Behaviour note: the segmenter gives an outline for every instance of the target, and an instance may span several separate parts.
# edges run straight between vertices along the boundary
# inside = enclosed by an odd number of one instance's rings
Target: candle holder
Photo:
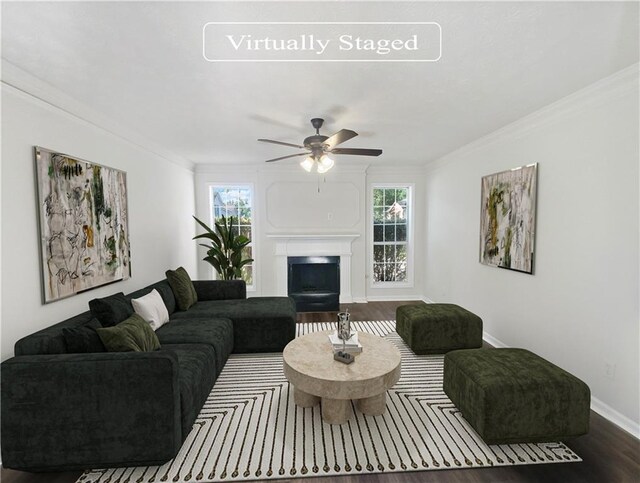
[[[338,319],[337,330],[337,334],[340,339],[347,340],[351,338],[353,334],[351,333],[350,322],[350,315],[347,308],[346,312],[341,312],[337,314]]]
[[[347,308],[347,311],[338,313],[337,333],[338,337],[343,341],[343,349],[334,353],[334,359],[345,364],[351,364],[356,358],[351,354],[345,351],[346,342],[353,336],[350,326],[350,315]]]

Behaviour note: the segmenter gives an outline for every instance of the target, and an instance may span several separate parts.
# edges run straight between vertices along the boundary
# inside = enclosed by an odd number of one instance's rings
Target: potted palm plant
[[[238,233],[234,225],[234,216],[227,218],[223,215],[218,220],[214,222],[215,229],[211,229],[208,225],[194,216],[194,218],[206,231],[205,233],[195,236],[194,239],[207,239],[212,243],[208,244],[199,244],[207,249],[207,256],[202,259],[211,264],[218,274],[221,280],[232,280],[242,278],[242,267],[254,261],[252,258],[243,258],[243,250],[250,242],[249,238]]]

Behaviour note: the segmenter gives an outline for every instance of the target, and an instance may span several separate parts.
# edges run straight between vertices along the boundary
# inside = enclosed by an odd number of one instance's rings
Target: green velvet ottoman
[[[466,419],[487,444],[549,442],[570,439],[587,433],[589,429],[590,405],[590,391],[588,386],[578,378],[531,352],[523,349],[506,348],[502,349],[481,349],[452,351],[444,356],[444,391]]]
[[[457,305],[451,304],[418,304],[399,306],[396,311],[396,331],[413,351],[417,354],[438,354],[445,353],[451,350],[478,348],[482,346],[482,319],[471,312]]]

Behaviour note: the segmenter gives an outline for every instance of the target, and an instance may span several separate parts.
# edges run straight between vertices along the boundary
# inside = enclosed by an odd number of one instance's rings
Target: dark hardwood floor
[[[560,483],[582,482],[589,483],[640,483],[640,441],[592,411],[591,416],[591,427],[588,435],[566,442],[584,461],[579,463],[530,465],[512,467],[396,473],[337,477],[317,477],[312,479],[313,483],[407,483],[430,482],[455,483],[533,482]],[[396,306],[417,302],[371,302],[367,304],[346,304],[340,307],[343,311],[347,306],[352,315],[351,320],[394,320]],[[81,472],[34,474],[2,469],[0,480],[4,483],[74,483]],[[336,313],[325,312],[298,314],[298,322],[325,321],[336,321]],[[284,483],[294,480],[277,480]]]

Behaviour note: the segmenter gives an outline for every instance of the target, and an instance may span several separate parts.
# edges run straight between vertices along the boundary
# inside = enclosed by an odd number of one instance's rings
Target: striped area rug
[[[395,332],[395,321],[351,322],[355,329],[385,337],[396,345],[402,354],[402,377],[388,393],[387,410],[382,416],[366,416],[356,411],[347,424],[331,425],[322,422],[319,407],[299,408],[293,403],[293,391],[282,373],[282,354],[233,354],[227,362],[184,445],[175,459],[161,466],[101,469],[86,471],[77,482],[86,483],[220,482],[390,472],[436,470],[582,461],[579,457],[561,442],[534,444],[486,445],[467,423],[442,390],[443,356],[416,356]],[[298,335],[334,328],[336,324],[322,323],[298,324]]]

